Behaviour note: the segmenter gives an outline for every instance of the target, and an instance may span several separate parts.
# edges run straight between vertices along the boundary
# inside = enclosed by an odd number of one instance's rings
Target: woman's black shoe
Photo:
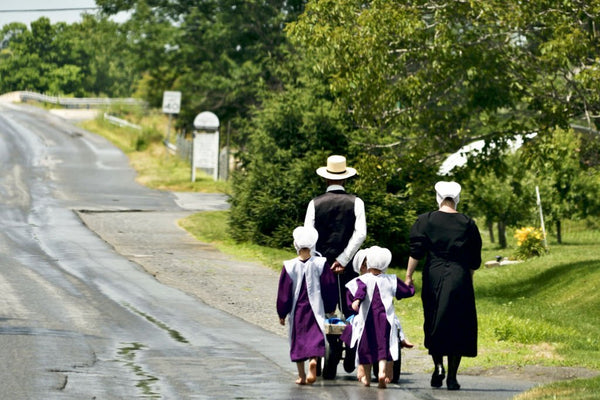
[[[436,365],[433,373],[431,379],[431,386],[437,388],[441,387],[444,379],[445,377],[445,371],[442,365]]]
[[[459,390],[461,387],[457,380],[455,379],[448,378],[447,383],[447,389],[450,390]]]

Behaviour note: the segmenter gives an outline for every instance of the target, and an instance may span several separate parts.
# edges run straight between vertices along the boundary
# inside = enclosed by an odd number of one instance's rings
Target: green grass
[[[270,248],[249,243],[237,243],[229,236],[227,220],[228,216],[228,211],[213,211],[197,213],[178,221],[179,225],[189,232],[200,241],[211,244],[221,251],[230,255],[240,260],[256,262],[275,270],[280,270],[282,266],[283,261],[295,257],[295,253],[293,249],[278,249]]]
[[[554,383],[533,389],[515,397],[515,400],[554,400],[558,399],[581,400],[597,400],[600,396],[600,377],[589,379],[578,379],[567,381]]]
[[[546,255],[517,264],[491,268],[482,267],[475,275],[475,286],[479,324],[479,355],[475,358],[465,358],[460,369],[502,366],[541,365],[546,366],[576,366],[600,370],[600,241],[600,224],[565,221],[563,225],[563,244],[559,245],[549,237],[550,252]],[[189,177],[189,165],[175,157],[167,155],[161,143],[153,142],[141,149],[136,132],[97,121],[85,123],[85,128],[106,137],[122,149],[130,158],[132,166],[138,171],[138,180],[147,186],[163,190],[182,191],[228,192],[228,185],[205,177],[192,184]],[[227,228],[228,211],[198,213],[180,221],[180,225],[201,241],[212,244],[221,251],[243,260],[256,262],[277,270],[281,269],[282,261],[295,256],[293,249],[274,249],[232,241]],[[597,398],[600,391],[600,377],[554,383],[531,390],[519,396],[518,400],[535,400],[565,398],[579,400]],[[397,302],[397,311],[409,340],[415,343],[423,343],[422,322],[422,306],[420,300],[420,272],[414,273],[417,290],[415,297]],[[508,233],[509,249],[498,249],[496,244],[491,243],[486,232],[482,230],[484,245],[482,253],[484,262],[495,259],[495,255],[512,256],[516,247],[511,232]],[[133,121],[162,132],[166,118],[154,117],[153,122]],[[406,260],[395,260],[390,272],[404,278]]]

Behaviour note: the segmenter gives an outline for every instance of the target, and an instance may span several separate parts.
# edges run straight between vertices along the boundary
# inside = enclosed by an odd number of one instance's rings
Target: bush
[[[544,243],[544,236],[541,229],[532,227],[525,227],[516,230],[514,236],[517,241],[517,248],[515,257],[518,259],[523,260],[533,257],[540,256],[546,253],[547,249]]]

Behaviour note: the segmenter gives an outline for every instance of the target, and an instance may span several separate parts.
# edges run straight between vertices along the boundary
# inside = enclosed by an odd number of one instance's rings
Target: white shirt
[[[335,258],[339,263],[344,266],[347,266],[366,238],[367,230],[364,202],[357,196],[354,203],[355,224],[353,233],[345,249]],[[311,200],[308,205],[305,218],[304,225],[306,226],[315,227],[315,211],[314,200]],[[327,187],[327,192],[335,190],[345,190],[343,186],[339,185],[331,185]]]

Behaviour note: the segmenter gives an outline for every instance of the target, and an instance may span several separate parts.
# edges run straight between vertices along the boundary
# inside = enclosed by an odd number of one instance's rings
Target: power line
[[[18,9],[4,10],[0,10],[0,13],[13,13],[36,12],[56,12],[73,11],[100,10],[100,7],[80,7],[78,8],[57,8],[35,9]]]

